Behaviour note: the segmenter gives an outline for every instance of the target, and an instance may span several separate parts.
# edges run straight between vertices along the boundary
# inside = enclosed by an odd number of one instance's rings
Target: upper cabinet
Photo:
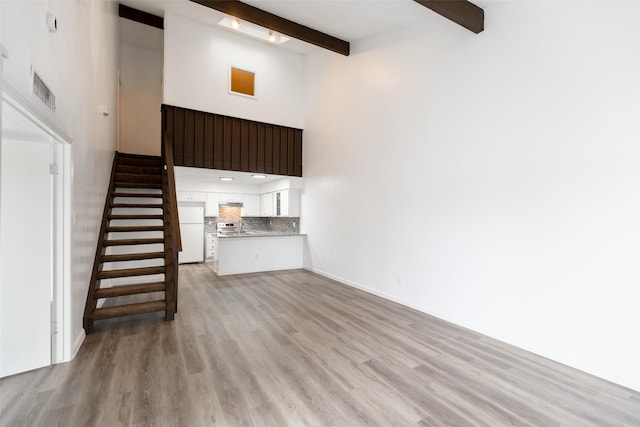
[[[263,194],[261,198],[261,216],[279,216],[300,217],[300,198],[299,191],[294,189],[287,189],[289,190],[284,190]]]
[[[207,193],[207,199],[205,207],[205,216],[213,217],[214,216],[218,216],[219,193]]]
[[[255,194],[244,194],[243,201],[243,205],[242,216],[249,217],[261,216],[261,195]]]
[[[219,204],[232,203],[243,203],[242,216],[260,216],[260,194],[248,194],[226,193],[212,193],[216,200],[215,207],[215,212],[211,216],[218,216],[218,208]]]
[[[242,216],[248,217],[267,216],[265,217],[280,216],[285,216],[300,217],[300,198],[298,190],[291,189],[261,194],[216,193],[200,192],[177,191],[177,200],[180,202],[190,202],[203,203],[205,208],[204,216],[213,217],[218,216],[219,212],[219,205],[227,203],[243,203]]]
[[[207,194],[209,193],[201,192],[181,191],[177,191],[176,194],[177,201],[198,202],[202,202],[207,203]]]
[[[261,216],[266,216],[266,217],[275,215],[274,214],[273,193],[266,193],[262,195],[261,196]]]
[[[274,194],[275,198],[275,216],[288,216],[289,212],[289,190],[282,190]]]
[[[218,193],[218,197],[219,203],[243,203],[245,195],[241,194],[229,193]]]

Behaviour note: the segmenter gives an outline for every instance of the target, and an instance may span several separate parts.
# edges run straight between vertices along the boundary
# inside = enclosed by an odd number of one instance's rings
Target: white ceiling
[[[412,0],[243,0],[244,2],[287,19],[350,42],[391,31],[397,28],[421,22],[427,24],[438,15]],[[222,19],[223,14],[187,0],[120,0],[122,4],[164,17],[164,12],[172,12],[214,25]],[[307,53],[319,48],[297,40],[291,40],[279,46],[300,53]],[[472,2],[484,8],[505,0],[475,0]]]
[[[267,178],[259,179],[253,178],[251,173],[201,168],[181,167],[175,167],[175,174],[177,179],[181,179],[194,180],[211,184],[229,185],[230,187],[240,185],[259,185],[285,178],[292,178],[287,176],[267,174]],[[230,177],[234,179],[231,182],[218,180],[221,177]]]

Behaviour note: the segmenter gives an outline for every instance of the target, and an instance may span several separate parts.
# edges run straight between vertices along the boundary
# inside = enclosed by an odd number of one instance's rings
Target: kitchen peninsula
[[[215,236],[214,271],[220,276],[234,274],[303,268],[303,244],[306,235],[297,233],[277,232],[242,232],[236,234]]]

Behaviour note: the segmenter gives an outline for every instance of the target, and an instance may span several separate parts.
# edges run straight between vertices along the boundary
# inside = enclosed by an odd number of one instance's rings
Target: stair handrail
[[[172,241],[177,252],[182,250],[180,230],[179,225],[178,208],[176,192],[174,168],[175,167],[173,155],[173,144],[169,135],[165,132],[164,134],[163,143],[162,157],[167,174],[168,184],[169,205],[171,214],[171,218],[172,236],[177,237]]]
[[[118,162],[119,151],[115,151],[111,171],[109,184],[107,190],[103,212],[101,225],[96,246],[96,252],[92,269],[92,273],[86,301],[83,319],[83,327],[87,334],[91,331],[93,324],[91,317],[91,313],[96,307],[97,302],[94,297],[98,282],[98,275],[100,272],[100,258],[105,252],[104,242],[109,222],[109,212],[111,208],[111,196],[114,191],[115,185],[116,166]]]
[[[164,235],[165,243],[165,273],[166,295],[166,320],[173,320],[174,316],[177,311],[178,303],[178,252],[182,250],[175,183],[173,152],[172,142],[169,136],[165,132],[163,136],[163,142],[161,150],[161,155],[164,168],[162,176],[163,190],[163,211],[165,227]]]

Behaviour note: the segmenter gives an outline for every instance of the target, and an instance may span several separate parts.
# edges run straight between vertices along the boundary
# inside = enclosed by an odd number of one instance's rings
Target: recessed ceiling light
[[[235,179],[231,177],[220,177],[219,180],[224,181],[232,181]]]
[[[267,176],[263,174],[252,174],[251,176],[254,178],[259,179],[263,179],[267,178]]]
[[[282,44],[290,39],[269,29],[244,21],[240,25],[240,22],[236,17],[226,16],[219,22],[219,25],[250,36],[275,44]]]

